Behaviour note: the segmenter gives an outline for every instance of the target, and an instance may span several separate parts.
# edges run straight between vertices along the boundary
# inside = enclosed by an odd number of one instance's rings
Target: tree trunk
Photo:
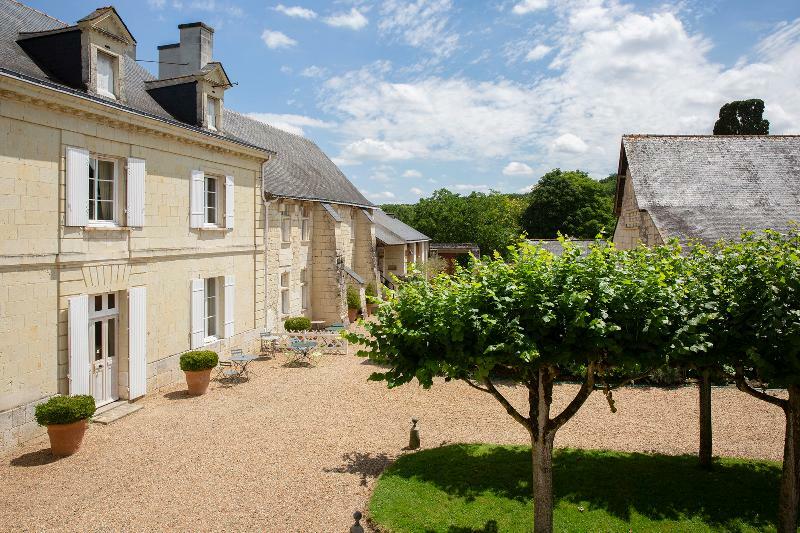
[[[553,437],[545,437],[541,440],[532,439],[532,451],[534,494],[534,533],[551,533],[553,529],[553,476],[552,467]]]
[[[710,369],[705,368],[699,372],[700,379],[699,386],[699,415],[700,431],[699,454],[699,463],[702,468],[709,469],[712,467],[712,428],[711,405],[711,374]]]
[[[550,420],[549,416],[552,399],[552,379],[548,368],[539,369],[539,376],[536,384],[537,390],[535,396],[536,405],[531,405],[531,415],[537,421],[533,427],[531,442],[532,446],[533,485],[534,511],[534,533],[553,533],[553,482],[552,461],[553,445],[555,433],[549,426]]]
[[[783,465],[779,502],[778,533],[797,533],[798,505],[800,501],[800,386],[792,385],[788,388],[789,398],[785,408],[786,422]]]

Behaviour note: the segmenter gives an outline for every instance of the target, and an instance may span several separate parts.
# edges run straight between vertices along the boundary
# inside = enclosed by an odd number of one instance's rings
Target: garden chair
[[[218,363],[216,378],[219,381],[231,379],[238,376],[239,374],[238,370],[235,369],[231,361],[220,360]]]

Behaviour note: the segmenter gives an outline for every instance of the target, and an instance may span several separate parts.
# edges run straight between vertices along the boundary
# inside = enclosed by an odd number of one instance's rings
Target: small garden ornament
[[[412,426],[410,430],[410,433],[408,449],[413,450],[420,448],[420,442],[419,431],[417,428],[418,419],[412,417]]]

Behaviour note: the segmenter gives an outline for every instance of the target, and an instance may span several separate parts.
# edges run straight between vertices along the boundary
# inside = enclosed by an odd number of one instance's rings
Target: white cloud
[[[587,151],[588,147],[584,141],[579,137],[570,133],[567,133],[560,136],[553,141],[552,146],[553,150],[558,152],[571,153],[575,154],[579,153],[583,153]]]
[[[757,97],[764,99],[772,133],[798,133],[800,125],[800,20],[781,25],[734,65],[724,66],[708,57],[712,44],[704,35],[689,30],[669,7],[642,14],[629,5],[611,1],[594,0],[586,3],[555,4],[554,49],[558,50],[546,74],[530,82],[517,82],[502,78],[478,81],[461,74],[449,78],[426,72],[399,82],[389,63],[382,62],[329,79],[323,86],[321,107],[338,117],[343,156],[350,160],[427,158],[433,160],[538,159],[538,167],[581,168],[598,175],[616,167],[622,133],[710,133],[720,105],[730,100]]]
[[[471,184],[454,184],[446,187],[458,191],[465,191],[474,192],[472,191],[482,192],[489,191],[491,186],[483,184],[479,185]]]
[[[284,65],[280,67],[280,72],[286,74],[290,74],[294,71],[293,70],[290,66]]]
[[[265,123],[277,128],[294,134],[304,136],[304,127],[319,128],[333,128],[334,124],[311,117],[293,114],[284,114],[262,113],[255,112],[253,113],[247,113],[246,116]]]
[[[418,171],[413,169],[410,169],[405,171],[402,175],[403,177],[408,178],[420,178],[422,177],[422,173]]]
[[[417,196],[422,196],[424,193],[425,192],[421,189],[416,187],[412,187],[410,190],[411,193]]]
[[[326,68],[313,65],[302,70],[300,74],[302,76],[310,78],[322,78],[328,75],[328,71]]]
[[[166,3],[166,0],[147,0],[148,5],[152,8],[154,9],[158,9],[159,10],[164,8]]]
[[[369,138],[364,138],[347,145],[342,152],[341,158],[348,161],[357,160],[376,160],[383,161],[409,159],[415,156],[414,152],[398,144],[391,143]]]
[[[548,4],[548,0],[522,0],[512,7],[512,12],[517,15],[523,15],[527,14],[546,8]]]
[[[289,7],[282,4],[278,4],[274,9],[279,12],[289,17],[307,19],[305,20],[313,19],[317,17],[317,13],[311,9],[306,8],[299,6],[293,6]]]
[[[381,11],[382,17],[378,25],[382,33],[399,39],[410,46],[426,49],[438,57],[448,57],[456,48],[460,36],[449,28],[449,13],[452,8],[452,0],[418,0],[410,2],[405,2],[398,0],[389,0],[382,3]]]
[[[261,38],[268,48],[273,49],[286,48],[294,46],[298,43],[296,40],[279,31],[267,30],[265,29],[262,34]]]
[[[242,17],[244,13],[243,9],[233,4],[227,3],[219,3],[215,0],[195,0],[189,4],[189,8],[216,13],[224,14],[235,17]],[[179,2],[174,2],[172,6],[178,9],[184,5]],[[154,1],[159,2],[159,0]]]
[[[394,193],[390,191],[375,192],[375,193],[370,192],[361,190],[362,192],[368,199],[375,200],[386,200],[393,199],[396,197]]]
[[[534,172],[532,168],[528,165],[524,163],[516,161],[512,161],[505,166],[502,171],[503,174],[509,176],[513,176],[532,175]]]
[[[543,44],[538,44],[528,52],[525,57],[525,61],[537,61],[545,57],[552,49],[551,47]]]
[[[368,24],[368,20],[357,8],[353,7],[349,12],[338,13],[325,18],[325,23],[333,27],[340,27],[355,30],[361,29]]]

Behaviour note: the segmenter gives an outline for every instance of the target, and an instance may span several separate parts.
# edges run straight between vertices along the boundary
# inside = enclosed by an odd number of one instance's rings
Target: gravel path
[[[92,425],[78,454],[53,462],[45,435],[0,458],[0,531],[104,531],[189,530],[343,532],[352,524],[350,517],[354,509],[363,509],[375,478],[407,443],[410,417],[419,416],[423,448],[450,442],[526,443],[527,435],[492,398],[461,383],[437,384],[427,392],[413,384],[389,391],[384,384],[365,381],[375,367],[357,357],[328,355],[314,368],[285,368],[283,357],[251,364],[257,375],[250,381],[226,388],[213,383],[207,396],[189,399],[179,387],[143,398],[144,409],[108,426]],[[603,396],[595,392],[576,418],[559,431],[556,445],[668,453],[694,453],[697,443],[696,389],[663,390],[631,388],[614,393],[619,412],[611,414]],[[780,410],[732,389],[714,389],[715,454],[780,460],[782,450],[783,418]],[[555,401],[563,406],[576,386],[557,386]],[[502,388],[517,405],[523,405],[524,391]]]

